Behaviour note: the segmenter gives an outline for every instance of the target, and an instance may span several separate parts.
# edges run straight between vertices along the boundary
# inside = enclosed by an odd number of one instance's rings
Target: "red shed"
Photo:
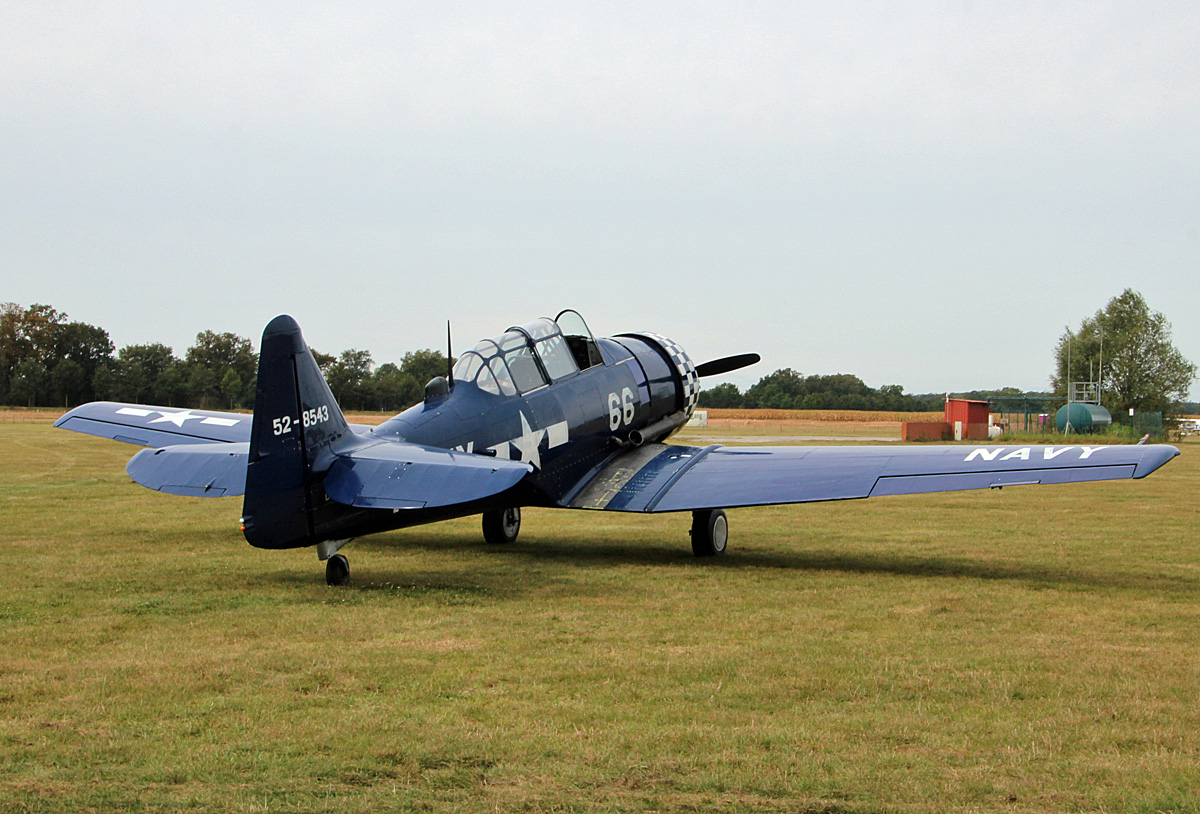
[[[988,401],[947,398],[945,406],[945,416],[952,435],[955,439],[976,440],[988,440],[989,410]]]

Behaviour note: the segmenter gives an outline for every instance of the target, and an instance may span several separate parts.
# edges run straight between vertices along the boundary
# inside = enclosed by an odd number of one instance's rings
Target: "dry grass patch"
[[[520,542],[502,549],[485,545],[473,518],[367,538],[348,546],[354,581],[348,590],[327,589],[313,551],[267,552],[249,548],[237,532],[238,501],[172,498],[131,485],[122,469],[133,448],[31,425],[0,426],[1,533],[8,564],[0,581],[0,810],[27,811],[777,811],[1197,811],[1200,780],[1196,686],[1200,685],[1200,553],[1196,549],[1199,443],[1184,443],[1184,455],[1145,481],[909,497],[731,511],[731,553],[705,563],[689,556],[686,517],[528,511]]]

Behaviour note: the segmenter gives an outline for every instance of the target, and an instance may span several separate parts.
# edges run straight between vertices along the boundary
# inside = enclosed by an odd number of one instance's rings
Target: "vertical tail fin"
[[[294,318],[282,314],[268,324],[262,337],[243,510],[243,529],[248,542],[259,548],[293,548],[316,544],[313,512],[324,499],[319,474],[330,465],[331,450],[339,440],[352,434]]]

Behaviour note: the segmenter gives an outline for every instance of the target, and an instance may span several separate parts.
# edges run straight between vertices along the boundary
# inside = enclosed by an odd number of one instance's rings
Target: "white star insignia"
[[[154,419],[148,423],[155,423],[170,422],[174,424],[178,427],[182,427],[185,421],[192,419],[201,420],[202,416],[192,415],[190,409],[178,412],[173,412],[159,411],[160,418]]]
[[[522,436],[512,439],[511,443],[521,454],[521,460],[531,463],[536,469],[540,469],[540,454],[539,447],[545,435],[546,430],[532,430],[525,415],[521,411]]]

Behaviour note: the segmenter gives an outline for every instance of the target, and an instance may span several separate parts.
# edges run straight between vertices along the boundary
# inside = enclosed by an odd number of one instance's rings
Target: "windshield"
[[[500,336],[483,340],[459,359],[453,371],[455,383],[471,384],[488,393],[506,396],[528,393],[552,382],[562,381],[577,374],[580,370],[600,363],[600,357],[587,326],[575,311],[563,311],[556,320],[542,318],[510,329]]]
[[[575,311],[569,309],[561,312],[556,318],[556,322],[561,332],[577,366],[582,370],[602,364],[602,358],[593,336],[582,316]]]

